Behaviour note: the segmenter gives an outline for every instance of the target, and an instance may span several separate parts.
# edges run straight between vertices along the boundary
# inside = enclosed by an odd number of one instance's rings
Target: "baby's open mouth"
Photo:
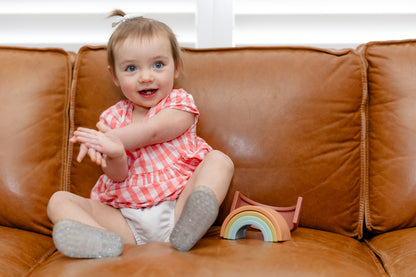
[[[157,89],[145,89],[147,90],[143,90],[139,91],[140,94],[147,95],[151,95],[155,93],[156,93]]]

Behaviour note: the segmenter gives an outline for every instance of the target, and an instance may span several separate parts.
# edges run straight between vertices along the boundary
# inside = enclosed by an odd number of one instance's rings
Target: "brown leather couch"
[[[216,224],[190,252],[179,252],[166,243],[152,243],[142,246],[126,246],[121,257],[106,259],[70,259],[56,251],[51,236],[51,224],[46,215],[47,201],[55,191],[64,189],[87,197],[101,171],[89,161],[78,164],[74,158],[78,149],[67,142],[72,130],[78,126],[94,127],[100,112],[121,98],[121,93],[112,83],[106,70],[106,51],[104,47],[84,47],[76,54],[57,49],[29,49],[6,47],[0,48],[0,131],[0,276],[357,276],[416,276],[416,115],[416,40],[367,43],[356,49],[330,50],[301,47],[241,48],[196,50],[184,49],[184,72],[176,84],[193,94],[201,113],[198,131],[213,147],[227,153],[235,162],[235,174],[228,194],[221,208]],[[249,231],[245,240],[226,240],[219,237],[220,226],[229,212],[233,196],[237,190],[255,201],[275,206],[293,206],[300,195],[304,198],[299,228],[292,233],[292,240],[278,243],[263,242],[262,232]]]

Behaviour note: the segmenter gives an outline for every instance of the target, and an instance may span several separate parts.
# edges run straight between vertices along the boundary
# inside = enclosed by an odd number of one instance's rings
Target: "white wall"
[[[334,48],[353,47],[372,40],[382,40],[416,38],[416,1],[404,0],[389,1],[385,0],[219,0],[36,0],[0,0],[0,45],[12,45],[46,47],[61,47],[67,50],[77,51],[79,47],[86,44],[99,45],[105,44],[112,31],[111,20],[105,18],[112,9],[120,8],[129,13],[138,13],[164,21],[172,28],[177,35],[181,45],[193,47],[213,47],[255,45],[310,45],[319,47]]]

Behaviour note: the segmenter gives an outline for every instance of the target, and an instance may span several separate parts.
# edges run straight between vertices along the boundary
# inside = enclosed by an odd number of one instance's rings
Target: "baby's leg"
[[[95,258],[107,256],[116,256],[121,253],[123,246],[123,241],[126,243],[135,243],[134,238],[126,221],[118,209],[113,208],[95,200],[84,198],[68,192],[56,192],[51,198],[48,205],[48,216],[55,225],[53,233],[55,245],[65,255],[73,257]]]
[[[229,187],[234,170],[234,166],[229,157],[222,153],[214,150],[209,153],[197,168],[189,180],[182,194],[178,199],[175,209],[175,218],[177,222],[172,232],[170,239],[171,244],[177,249],[183,251],[187,251],[192,248],[199,239],[204,235],[214,222],[218,214],[218,209],[224,199]]]

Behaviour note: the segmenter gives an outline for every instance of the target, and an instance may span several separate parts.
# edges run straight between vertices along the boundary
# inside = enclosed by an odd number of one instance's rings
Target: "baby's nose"
[[[141,73],[139,78],[139,82],[142,83],[152,82],[154,80],[153,76],[150,71],[144,71],[142,72]]]

